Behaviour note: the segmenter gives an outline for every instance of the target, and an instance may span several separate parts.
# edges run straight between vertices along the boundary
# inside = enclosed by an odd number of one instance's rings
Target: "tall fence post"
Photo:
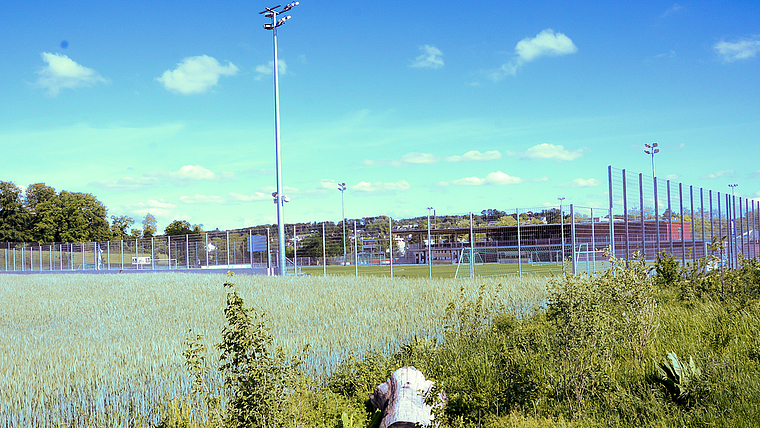
[[[519,208],[516,209],[517,229],[517,246],[518,252],[517,250],[518,264],[518,275],[521,279],[522,275],[521,252],[521,241],[520,218],[520,213]]]
[[[474,245],[473,222],[473,217],[472,212],[469,213],[470,217],[470,261],[469,265],[470,269],[470,278],[473,279],[474,277]]]
[[[326,229],[325,222],[323,222],[322,225],[322,235],[323,263],[322,261],[323,267],[323,276],[325,277],[327,276],[327,272],[326,239]]]
[[[610,247],[612,255],[616,257],[615,246],[614,218],[614,213],[613,184],[612,167],[608,165],[609,201],[609,210],[608,214],[609,224],[609,235]]]
[[[355,276],[357,277],[359,276],[358,267],[358,237],[357,222],[358,221],[354,220],[354,246]]]
[[[570,204],[571,229],[571,242],[572,272],[573,276],[577,274],[576,258],[577,255],[576,250],[576,238],[574,204]]]
[[[394,251],[393,229],[392,226],[392,218],[393,217],[389,216],[389,256],[390,272],[390,276],[392,279],[394,275],[393,273]]]
[[[640,216],[641,238],[641,255],[646,261],[646,245],[645,218],[644,203],[643,180],[643,175],[641,172],[639,175],[639,188],[640,210]]]
[[[653,260],[656,260],[661,251],[660,222],[659,208],[658,185],[657,178],[653,176],[654,205],[655,224],[656,236],[656,251]]]

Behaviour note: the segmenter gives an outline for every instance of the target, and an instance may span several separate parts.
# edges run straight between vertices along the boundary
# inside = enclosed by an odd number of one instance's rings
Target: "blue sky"
[[[289,12],[293,18],[278,29],[283,185],[291,201],[285,207],[285,222],[341,220],[341,199],[336,183],[344,181],[347,218],[381,215],[404,217],[425,215],[430,205],[440,214],[459,214],[491,208],[556,206],[558,197],[584,207],[606,207],[608,165],[651,175],[651,160],[643,151],[645,143],[658,142],[661,151],[655,159],[657,176],[720,191],[737,182],[736,195],[760,199],[760,149],[760,2],[519,2],[333,2],[305,0]],[[258,13],[274,3],[244,1],[190,1],[11,2],[3,7],[0,29],[3,61],[0,70],[0,179],[24,186],[41,181],[59,190],[92,193],[109,208],[109,215],[130,215],[139,223],[148,211],[157,217],[160,231],[175,218],[221,230],[275,222],[274,130],[272,32],[261,28],[268,20]]]

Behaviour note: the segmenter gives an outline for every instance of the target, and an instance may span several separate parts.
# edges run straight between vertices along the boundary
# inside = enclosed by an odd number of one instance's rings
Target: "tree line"
[[[57,192],[54,188],[41,183],[36,183],[27,187],[25,191],[11,182],[0,181],[0,242],[86,242],[133,239],[153,236],[157,233],[156,218],[148,212],[143,220],[141,229],[132,227],[135,223],[134,218],[127,216],[110,216],[110,222],[105,205],[92,194],[64,191]],[[191,225],[187,220],[175,220],[165,228],[165,235],[182,235],[202,232],[200,225]]]

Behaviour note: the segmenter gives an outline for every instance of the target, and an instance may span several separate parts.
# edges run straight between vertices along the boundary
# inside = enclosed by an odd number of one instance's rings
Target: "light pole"
[[[432,207],[427,207],[428,211],[427,222],[427,234],[428,254],[429,278],[432,279],[432,259],[431,238],[430,215],[431,210],[435,209]]]
[[[652,174],[654,178],[655,176],[655,164],[654,160],[655,154],[659,152],[658,146],[658,142],[654,142],[650,145],[651,144],[645,144],[646,149],[643,151],[647,154],[651,155],[652,169]]]
[[[346,250],[345,223],[346,219],[345,216],[344,193],[346,189],[346,183],[338,183],[338,188],[341,193],[342,207],[342,214],[343,236],[343,242],[344,254],[343,265],[346,266]]]
[[[562,254],[562,258],[561,263],[562,261],[563,275],[565,272],[565,268],[564,257],[565,249],[564,226],[564,222],[562,206],[563,201],[566,197],[558,197],[557,199],[559,200],[560,204],[560,210],[561,232],[561,245],[562,249],[561,254]]]
[[[271,24],[263,24],[264,29],[273,31],[274,62],[273,66],[274,84],[275,129],[276,173],[276,195],[273,195],[277,206],[278,238],[278,256],[279,272],[281,276],[287,275],[287,270],[285,252],[285,235],[283,213],[283,208],[286,201],[282,191],[281,161],[280,138],[279,92],[278,77],[278,69],[277,28],[292,17],[286,16],[277,20],[278,15],[288,11],[293,7],[299,4],[299,2],[294,2],[285,6],[282,10],[277,10],[281,7],[280,5],[270,8],[268,7],[260,13],[271,19]]]

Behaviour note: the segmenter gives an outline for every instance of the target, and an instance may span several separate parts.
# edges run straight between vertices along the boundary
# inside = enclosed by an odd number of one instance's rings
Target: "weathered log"
[[[434,420],[432,413],[432,406],[425,404],[425,398],[432,388],[434,383],[426,379],[424,375],[414,367],[402,367],[394,372],[386,382],[376,387],[373,394],[370,394],[370,399],[374,406],[382,411],[382,417],[380,428],[402,428],[420,426],[429,426]],[[439,402],[445,401],[445,394],[439,394]]]

